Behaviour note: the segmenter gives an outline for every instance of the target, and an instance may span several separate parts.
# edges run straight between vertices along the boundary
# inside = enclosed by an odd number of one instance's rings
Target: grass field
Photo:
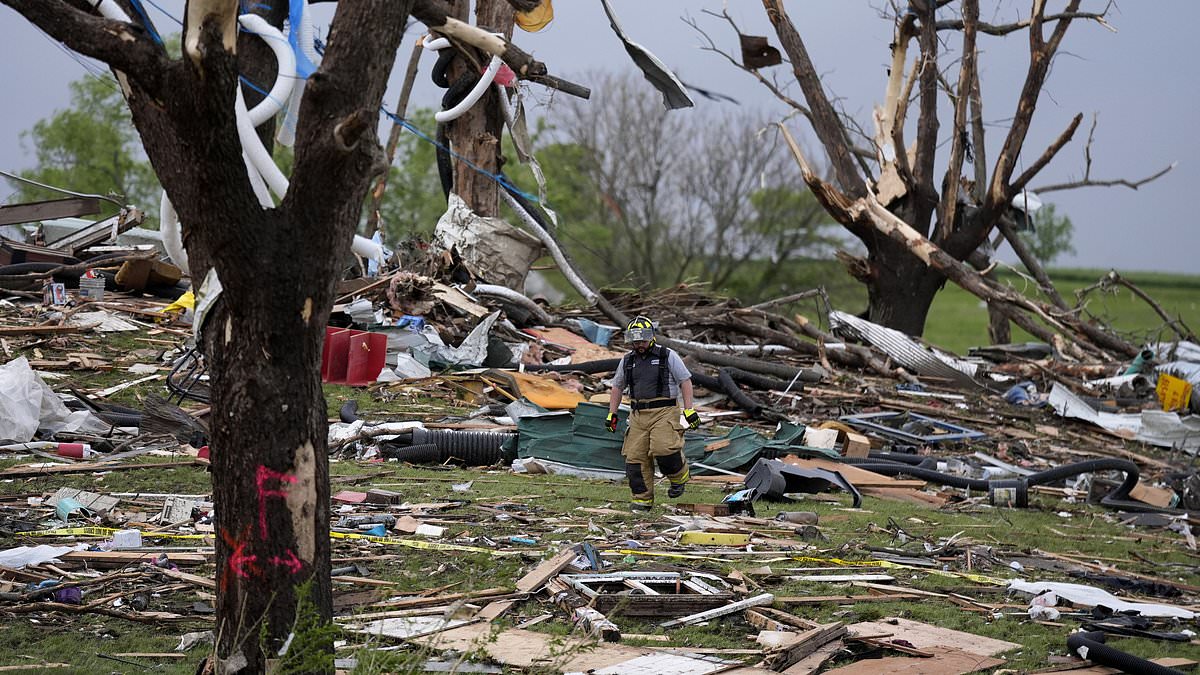
[[[965,354],[969,348],[988,344],[988,318],[986,306],[980,299],[948,281],[936,298],[930,312],[923,337],[930,343],[958,354]],[[1110,291],[1094,290],[1087,294],[1083,307],[1086,316],[1100,320],[1114,327],[1135,344],[1161,339],[1177,339],[1164,329],[1164,322],[1150,305],[1126,288],[1118,286]],[[1159,304],[1173,318],[1179,318],[1194,331],[1200,330],[1200,276],[1149,272],[1122,273],[1122,276]],[[790,292],[825,286],[835,309],[857,314],[865,309],[867,301],[865,287],[854,282],[836,261],[812,261],[804,263],[807,269],[797,279],[799,285]],[[1109,271],[1100,269],[1055,269],[1048,272],[1062,297],[1071,306],[1077,302],[1076,291],[1095,285]],[[1000,270],[1000,281],[1031,297],[1040,297],[1036,283],[1011,271]],[[1017,344],[1034,339],[1014,325],[1011,340]],[[812,302],[792,308],[814,319],[818,314]]]

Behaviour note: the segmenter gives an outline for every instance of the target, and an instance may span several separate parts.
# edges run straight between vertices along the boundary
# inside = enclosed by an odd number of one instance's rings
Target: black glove
[[[605,421],[605,425],[609,432],[615,432],[617,428],[618,422],[618,418],[616,414],[610,412],[607,416]]]
[[[688,408],[683,411],[684,417],[690,428],[695,429],[699,427],[701,419],[694,409]]]

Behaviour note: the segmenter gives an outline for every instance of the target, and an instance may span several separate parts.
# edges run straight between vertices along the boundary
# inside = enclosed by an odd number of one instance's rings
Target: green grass
[[[955,285],[949,283],[937,297],[931,309],[924,337],[930,344],[964,355],[969,348],[988,344],[986,307],[980,299]],[[1164,329],[1164,323],[1151,306],[1124,287],[1118,287],[1110,293],[1095,291],[1088,294],[1085,306],[1086,316],[1094,317],[1110,325],[1136,345],[1149,341],[1178,339],[1174,334]],[[1123,276],[1160,304],[1170,317],[1182,319],[1193,331],[1200,331],[1200,277],[1195,276],[1157,273],[1130,273]],[[1055,283],[1061,296],[1072,306],[1076,301],[1075,291],[1093,285],[1105,274],[1105,270],[1051,270],[1049,274]],[[1031,298],[1038,295],[1036,285],[1007,273],[1000,278]],[[1016,343],[1035,340],[1022,330],[1013,325],[1012,341]]]
[[[826,541],[769,556],[721,560],[617,553],[629,538],[638,541],[642,551],[705,556],[708,550],[675,548],[672,535],[660,535],[666,507],[660,503],[650,518],[624,513],[628,490],[622,485],[557,476],[531,476],[498,471],[416,468],[396,463],[332,462],[333,490],[381,487],[402,493],[407,502],[466,501],[465,505],[429,517],[448,528],[444,542],[487,547],[486,537],[520,553],[499,558],[490,555],[335,542],[333,565],[364,556],[372,578],[396,582],[390,594],[416,593],[447,585],[447,593],[511,585],[533,566],[562,547],[590,538],[616,569],[686,569],[726,575],[738,568],[778,596],[856,594],[864,592],[844,584],[793,583],[759,575],[765,563],[777,578],[790,566],[819,567],[819,562],[786,560],[790,555],[819,559],[873,560],[877,555],[866,547],[904,548],[900,531],[908,538],[907,550],[917,552],[957,534],[960,545],[989,546],[1001,562],[990,567],[986,556],[977,556],[974,572],[1003,580],[1015,574],[1003,561],[1009,556],[1043,551],[1116,562],[1121,569],[1165,576],[1164,570],[1187,570],[1178,581],[1200,585],[1194,559],[1173,534],[1127,530],[1099,508],[1034,495],[1031,509],[1013,510],[966,504],[952,511],[866,497],[861,510],[847,509],[847,498],[807,500],[793,504],[758,503],[758,516],[769,519],[781,510],[811,510],[819,513]],[[1009,656],[1011,667],[1029,669],[1045,666],[1048,655],[1064,653],[1067,627],[1047,627],[1029,621],[1023,614],[1024,599],[1006,597],[995,587],[912,569],[893,569],[899,583],[931,591],[961,593],[1000,608],[1001,617],[971,612],[943,600],[781,607],[810,620],[851,622],[897,615],[1023,644],[1022,649]],[[105,617],[53,617],[39,624],[18,615],[0,642],[0,664],[19,663],[23,655],[72,664],[72,673],[122,671],[123,665],[97,657],[95,653],[169,651],[185,628],[170,626],[158,629]],[[193,493],[206,491],[210,476],[201,467],[182,467],[0,482],[0,495],[47,493],[64,484],[119,493],[147,489]],[[619,618],[624,633],[668,634],[670,643],[644,642],[649,646],[753,647],[746,637],[757,632],[736,616],[701,625],[664,632],[654,621]],[[364,672],[386,672],[424,656],[411,650],[383,656],[358,649]],[[1147,655],[1186,655],[1195,648],[1130,639],[1119,642],[1122,649]],[[723,496],[717,487],[692,484],[686,501],[715,504]],[[529,601],[500,624],[507,627],[547,610],[547,606]],[[154,672],[188,673],[202,654],[193,651],[182,663],[170,662]],[[533,628],[556,636],[570,631],[562,618]],[[513,534],[536,538],[537,545],[522,548],[506,542]],[[792,536],[785,525],[761,527],[763,536]],[[618,514],[587,513],[578,508],[608,506]],[[961,556],[943,562],[951,572],[961,570]],[[0,540],[0,547],[48,541]],[[1191,564],[1191,568],[1161,568],[1171,562]],[[476,506],[501,508],[507,518]],[[1049,573],[1036,573],[1038,578],[1066,578]],[[1135,553],[1156,562],[1150,565],[1134,558]],[[85,649],[63,647],[73,642],[87,644]],[[345,635],[351,644],[361,644],[359,636]],[[471,482],[465,493],[451,486]],[[188,570],[212,575],[212,567]],[[1076,619],[1064,618],[1064,626],[1076,626]],[[338,584],[339,591],[362,589]],[[186,605],[184,597],[169,602]]]

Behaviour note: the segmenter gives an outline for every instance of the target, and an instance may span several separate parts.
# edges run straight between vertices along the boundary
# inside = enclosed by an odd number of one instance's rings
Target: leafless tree
[[[873,133],[868,134],[836,108],[798,30],[780,0],[762,1],[804,100],[788,99],[779,85],[756,70],[746,68],[809,121],[832,167],[830,181],[808,170],[804,179],[830,214],[866,246],[867,257],[841,255],[852,275],[868,287],[870,319],[910,334],[921,335],[933,297],[948,278],[989,301],[999,311],[1037,335],[1048,337],[1056,331],[1123,352],[1130,347],[1079,321],[1062,305],[1045,306],[1024,300],[962,265],[1011,217],[1012,202],[1073,137],[1082,117],[1078,115],[1038,154],[1025,146],[1043,87],[1069,28],[1079,21],[1105,25],[1108,6],[1097,12],[1081,10],[1082,0],[1068,0],[1060,12],[1048,13],[1046,0],[1033,0],[1027,18],[1008,24],[992,24],[980,19],[980,0],[920,0],[891,4],[890,15],[895,24],[891,63],[882,102],[873,113]],[[1003,143],[993,161],[988,161],[978,62],[981,36],[1001,36],[1024,31],[1029,37],[1028,65]],[[1139,181],[1099,181],[1087,176],[1069,187],[1122,184],[1134,188],[1165,173],[1169,168]],[[1028,168],[1017,172],[1019,156]],[[721,15],[737,31],[728,15]]]
[[[147,155],[180,217],[192,274],[199,281],[215,269],[224,290],[203,324],[203,347],[210,367],[212,398],[211,449],[217,532],[217,672],[264,673],[266,654],[276,653],[295,626],[298,589],[307,581],[316,618],[328,622],[331,611],[329,571],[329,496],[325,408],[319,372],[324,330],[343,253],[348,250],[371,179],[386,168],[375,132],[384,90],[409,13],[448,37],[500,55],[521,78],[546,77],[546,68],[510,43],[447,17],[448,7],[434,0],[340,2],[333,19],[322,64],[309,79],[301,104],[290,187],[276,207],[263,208],[256,198],[243,161],[235,120],[235,98],[239,75],[252,72],[251,81],[273,81],[274,65],[259,58],[266,50],[240,44],[237,30],[239,3],[232,0],[191,0],[186,4],[182,58],[173,58],[141,23],[102,16],[91,2],[68,0],[0,0],[67,47],[108,64],[117,74]],[[282,12],[256,4],[268,21],[280,25]],[[118,0],[126,16],[139,16],[125,0]]]

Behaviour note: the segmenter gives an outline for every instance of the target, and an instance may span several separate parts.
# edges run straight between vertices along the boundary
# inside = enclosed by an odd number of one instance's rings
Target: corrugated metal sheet
[[[829,315],[831,325],[837,334],[863,341],[881,350],[898,363],[916,374],[947,379],[966,386],[984,388],[974,377],[977,369],[975,364],[933,351],[900,332],[840,311],[832,310]]]

